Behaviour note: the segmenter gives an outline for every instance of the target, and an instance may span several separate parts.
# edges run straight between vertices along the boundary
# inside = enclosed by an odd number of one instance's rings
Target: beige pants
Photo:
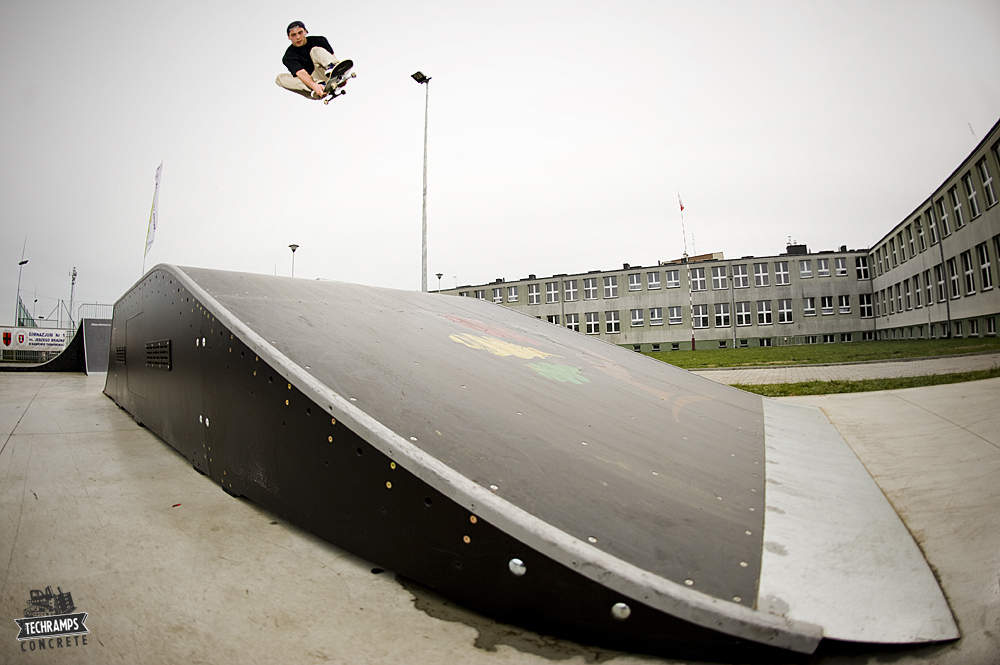
[[[319,46],[310,49],[310,55],[314,65],[311,78],[323,87],[329,78],[324,74],[327,67],[340,61],[334,55]],[[312,95],[312,90],[295,75],[286,72],[276,76],[276,84],[281,87],[300,94],[311,99],[318,99]]]

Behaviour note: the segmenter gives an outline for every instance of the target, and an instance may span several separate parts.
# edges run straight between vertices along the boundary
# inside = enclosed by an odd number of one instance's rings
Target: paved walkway
[[[852,381],[881,378],[894,378],[966,372],[991,369],[1000,366],[1000,353],[880,362],[797,366],[763,367],[740,369],[707,369],[691,370],[695,373],[723,384],[768,384],[839,380]]]

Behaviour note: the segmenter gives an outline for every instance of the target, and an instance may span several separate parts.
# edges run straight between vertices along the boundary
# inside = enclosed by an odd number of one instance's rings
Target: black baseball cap
[[[290,33],[290,31],[294,28],[300,27],[304,30],[306,30],[305,24],[301,21],[294,21],[289,24],[286,30],[286,34]]]

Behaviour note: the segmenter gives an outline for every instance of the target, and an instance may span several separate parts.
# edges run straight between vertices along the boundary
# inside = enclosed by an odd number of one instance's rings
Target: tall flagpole
[[[691,270],[689,258],[687,251],[686,238],[686,233],[683,214],[684,206],[678,191],[678,199],[680,210],[680,214],[684,247],[683,259],[687,267],[687,277],[689,296],[689,307],[691,327],[691,350],[695,352],[694,312],[693,309],[693,298],[692,287]]]
[[[155,239],[155,233],[158,223],[158,197],[160,180],[163,164],[162,160],[156,171],[154,192],[147,232],[142,268],[142,274],[145,274],[145,260]]]

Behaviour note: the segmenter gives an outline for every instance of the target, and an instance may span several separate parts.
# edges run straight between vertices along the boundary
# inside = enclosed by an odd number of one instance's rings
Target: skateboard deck
[[[354,62],[349,59],[345,59],[337,64],[332,71],[329,79],[324,88],[326,95],[323,99],[324,104],[329,104],[333,99],[346,93],[345,87],[349,79],[356,77],[356,73],[351,71]]]

